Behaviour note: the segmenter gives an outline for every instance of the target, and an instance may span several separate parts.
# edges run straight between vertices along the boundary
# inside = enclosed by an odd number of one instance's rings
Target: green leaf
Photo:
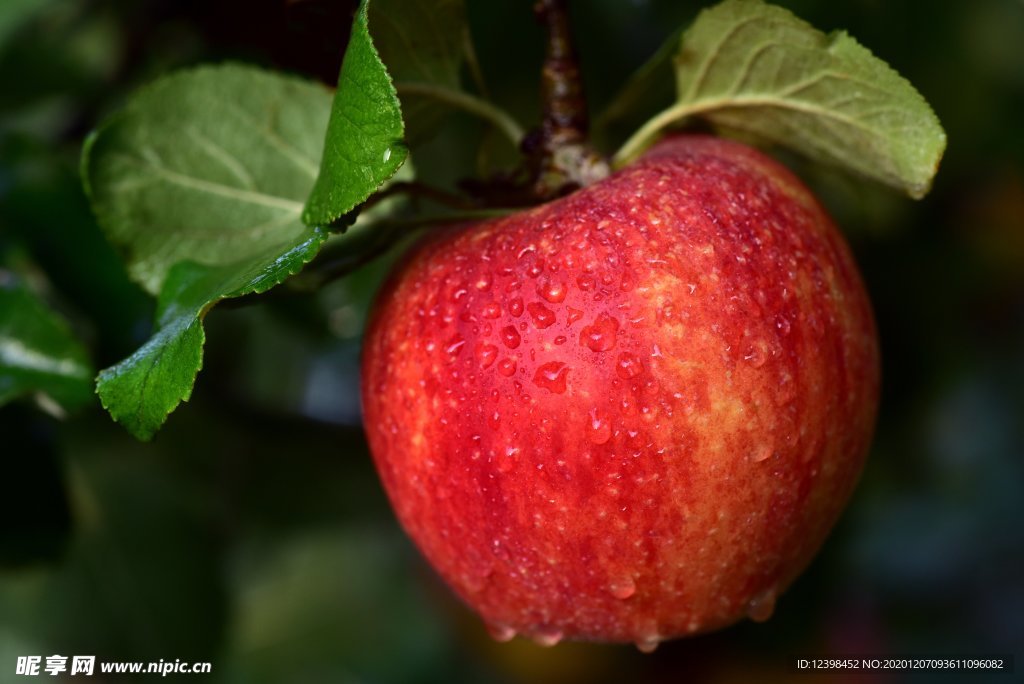
[[[82,162],[83,179],[94,211],[109,240],[123,252],[131,275],[152,294],[158,294],[170,268],[179,261],[188,260],[212,266],[240,263],[264,255],[269,247],[298,244],[309,235],[301,219],[302,208],[317,175],[331,103],[330,91],[318,85],[246,66],[229,64],[180,72],[164,78],[137,93],[122,111],[109,119],[85,144]]]
[[[316,255],[327,236],[326,231],[312,227],[296,240],[265,248],[261,254],[222,266],[212,266],[183,261],[170,270],[160,295],[157,313],[157,333],[127,360],[100,372],[96,389],[104,406],[114,418],[139,439],[149,440],[164,422],[167,416],[180,402],[189,398],[197,374],[202,364],[202,350],[205,339],[202,320],[211,307],[223,299],[264,292],[298,271]]]
[[[836,164],[900,189],[916,199],[927,193],[946,145],[946,136],[933,110],[911,84],[844,32],[825,34],[781,8],[755,0],[728,0],[701,13],[691,28],[684,33],[676,61],[677,102],[643,126],[617,153],[616,162],[621,165],[634,157],[663,129],[691,116],[699,116],[717,126],[791,148],[814,159]]]
[[[401,167],[409,154],[404,139],[404,127],[400,105],[393,83],[370,37],[367,7],[369,0],[363,0],[357,12],[339,76],[338,86],[331,109],[320,171],[302,214],[302,220],[311,225],[329,225],[348,215],[371,195]]]
[[[93,370],[86,351],[74,336],[65,321],[28,289],[0,271],[0,405],[22,396],[37,392],[46,394],[64,408],[70,410],[87,402],[91,397],[90,387]]]

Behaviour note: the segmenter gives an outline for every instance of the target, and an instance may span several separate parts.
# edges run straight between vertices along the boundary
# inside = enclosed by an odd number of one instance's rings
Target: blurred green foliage
[[[12,681],[17,655],[94,654],[105,660],[209,660],[215,682],[413,682],[788,681],[792,654],[945,654],[1016,653],[1020,668],[1024,616],[1024,251],[1024,4],[1016,0],[934,3],[793,0],[781,3],[823,30],[844,28],[912,81],[937,110],[951,141],[933,192],[921,203],[791,160],[833,212],[854,246],[874,300],[883,344],[884,394],[874,451],[851,506],[816,562],[783,598],[772,621],[663,645],[650,657],[627,647],[569,644],[547,651],[523,640],[498,645],[434,577],[393,521],[359,430],[358,352],[365,315],[393,254],[310,296],[271,294],[209,315],[206,361],[194,394],[150,445],[137,443],[95,404],[59,420],[27,400],[0,408],[0,682]],[[82,138],[136,87],[174,68],[233,58],[335,82],[354,4],[332,0],[6,0],[0,14],[0,253],[19,253],[17,273],[69,321],[97,367],[109,366],[135,349],[152,330],[153,302],[132,283],[90,216],[76,176]],[[580,51],[594,112],[674,29],[692,19],[702,2],[593,0],[574,4]],[[471,2],[467,9],[483,72],[494,98],[525,122],[536,122],[541,36],[526,3]],[[476,148],[494,135],[459,115],[416,151],[416,167],[434,182],[453,186],[470,168],[500,168],[510,151],[495,143],[482,158]],[[902,674],[885,681],[929,681],[937,676]]]

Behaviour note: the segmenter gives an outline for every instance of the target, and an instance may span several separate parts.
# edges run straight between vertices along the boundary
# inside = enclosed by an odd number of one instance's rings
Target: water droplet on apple
[[[636,591],[636,586],[632,577],[627,576],[612,582],[608,588],[613,597],[623,600],[627,599],[634,595]]]
[[[532,638],[539,645],[543,647],[552,647],[560,643],[563,637],[563,631],[556,629],[545,629],[534,634]]]
[[[597,407],[593,407],[589,413],[590,420],[587,431],[590,441],[597,446],[606,443],[610,438],[612,433],[611,426],[608,420],[598,411]]]
[[[755,462],[762,462],[768,459],[773,453],[771,446],[764,444],[766,445],[761,445],[752,453],[752,460]]]
[[[526,272],[529,277],[535,278],[541,275],[544,270],[544,258],[538,258],[526,268]]]
[[[450,356],[457,356],[465,344],[465,339],[460,335],[457,334],[448,340],[445,350]]]
[[[551,392],[557,394],[563,394],[566,389],[566,376],[571,369],[561,362],[549,362],[538,367],[533,379],[534,384]]]
[[[789,334],[791,330],[791,325],[788,319],[784,315],[780,315],[776,317],[776,327],[781,335],[785,336]]]
[[[537,293],[547,301],[553,303],[561,303],[566,298],[566,288],[564,283],[558,280],[544,278],[538,284]]]
[[[581,319],[583,315],[583,311],[572,307],[568,307],[567,325],[571,326],[575,322]]]
[[[523,300],[519,297],[515,297],[509,301],[508,306],[509,313],[513,316],[516,317],[520,316],[523,312],[524,308]]]
[[[481,314],[484,318],[493,319],[498,318],[501,314],[500,306],[494,302],[490,302],[482,308]]]
[[[559,335],[554,338],[553,343],[556,345],[560,345],[564,344],[567,340],[566,336],[562,335]]]
[[[588,291],[594,288],[595,284],[595,280],[593,276],[589,274],[583,274],[577,277],[577,286],[583,291]]]
[[[499,412],[495,410],[492,414],[488,416],[488,423],[493,429],[497,429],[500,425],[501,416]]]
[[[484,369],[488,368],[493,364],[497,357],[498,349],[495,345],[487,343],[478,343],[475,352],[477,360],[483,370]]]
[[[747,615],[753,622],[763,622],[768,620],[772,615],[774,611],[776,600],[776,591],[773,587],[751,598],[747,606]]]
[[[503,376],[510,377],[517,371],[517,363],[515,359],[506,357],[499,362],[498,366],[498,370]]]
[[[481,273],[474,284],[476,289],[484,292],[490,290],[492,283],[491,275],[487,273]]]
[[[535,302],[528,305],[528,309],[534,324],[539,329],[544,329],[554,324],[556,319],[554,312],[539,302]]]
[[[600,314],[592,325],[584,327],[581,331],[580,342],[595,352],[601,352],[608,351],[614,348],[616,344],[616,337],[619,326],[618,320],[606,314]]]
[[[659,645],[661,640],[659,636],[649,636],[647,637],[642,637],[635,642],[636,648],[641,652],[645,654],[650,654],[654,652]]]
[[[502,341],[504,342],[505,346],[511,349],[517,348],[521,342],[521,336],[514,326],[509,325],[503,328],[501,332]]]
[[[517,634],[516,630],[509,626],[498,623],[486,623],[486,628],[491,637],[497,642],[504,643],[509,641],[514,638]]]
[[[754,368],[758,368],[764,365],[766,361],[766,355],[760,347],[756,346],[751,346],[746,352],[743,357],[745,361],[751,364]]]
[[[623,352],[618,356],[616,367],[616,372],[619,377],[623,379],[630,379],[635,377],[643,371],[642,361],[635,355],[628,352]]]

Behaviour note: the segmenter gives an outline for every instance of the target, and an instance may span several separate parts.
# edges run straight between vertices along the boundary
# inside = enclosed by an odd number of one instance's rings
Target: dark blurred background
[[[94,404],[59,421],[28,401],[0,408],[0,682],[13,681],[17,655],[94,654],[106,660],[203,660],[213,662],[213,682],[548,682],[947,681],[942,674],[798,675],[788,670],[794,654],[1017,654],[1017,673],[1024,671],[1024,154],[1024,2],[1016,0],[945,1],[797,0],[780,2],[825,31],[843,27],[912,81],[934,106],[949,135],[949,147],[932,193],[920,202],[791,160],[829,206],[854,247],[875,303],[884,354],[884,394],[873,452],[854,500],[813,566],[780,601],[772,620],[663,645],[651,656],[625,646],[567,644],[546,650],[522,640],[498,645],[436,579],[397,527],[375,476],[358,421],[358,353],[363,320],[390,259],[382,259],[311,297],[255,299],[249,306],[220,307],[208,317],[206,359],[193,395],[149,445],[136,442]],[[148,338],[154,303],[131,283],[91,217],[76,175],[82,138],[140,85],[177,67],[234,59],[335,81],[354,3],[337,0],[3,0],[0,4],[0,252],[71,321],[99,369],[119,361]],[[665,0],[576,0],[573,14],[593,111],[599,111],[627,76],[706,3]],[[536,122],[541,36],[527,3],[470,1],[468,10],[485,76],[496,99],[529,124]],[[415,159],[437,181],[452,184],[472,169],[483,128],[458,115]],[[973,673],[967,681],[1010,682],[1012,676]]]

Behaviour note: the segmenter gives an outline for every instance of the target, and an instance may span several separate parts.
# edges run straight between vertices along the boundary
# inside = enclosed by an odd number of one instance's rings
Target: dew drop
[[[528,305],[528,310],[533,320],[534,325],[539,329],[544,329],[551,326],[555,323],[555,314],[548,308],[539,302],[535,302]]]
[[[501,416],[500,412],[494,410],[487,418],[488,423],[493,429],[497,429],[500,426]]]
[[[481,342],[477,344],[475,351],[476,357],[478,362],[483,369],[489,368],[493,364],[497,357],[498,349],[495,345]]]
[[[481,314],[484,318],[491,319],[498,318],[501,314],[500,306],[494,302],[490,302],[482,308]]]
[[[454,356],[458,355],[465,344],[464,338],[460,335],[457,334],[447,341],[445,350],[447,354]]]
[[[564,344],[567,340],[566,336],[562,335],[559,335],[554,338],[553,343],[556,345],[560,345]]]
[[[588,274],[581,274],[577,279],[577,284],[580,289],[584,291],[588,291],[594,288],[595,284],[595,280],[593,276]]]
[[[603,352],[613,349],[616,344],[616,336],[619,325],[618,320],[606,314],[600,314],[592,325],[584,327],[581,331],[580,342],[595,352]]]
[[[522,315],[524,308],[523,300],[519,297],[515,297],[508,302],[508,309],[510,314],[515,317]]]
[[[599,413],[598,409],[594,406],[589,413],[590,421],[588,427],[588,436],[591,442],[596,445],[600,445],[606,443],[610,439],[612,432],[609,421]]]
[[[536,278],[542,274],[544,270],[544,258],[539,258],[528,266],[526,270],[527,275],[532,278]]]
[[[462,299],[469,291],[464,287],[460,287],[453,291],[452,296],[453,301],[458,301]]]
[[[627,352],[623,352],[618,356],[616,367],[616,372],[619,377],[623,379],[630,379],[635,377],[641,373],[643,368],[641,360],[634,354]]]
[[[774,611],[776,600],[776,592],[774,588],[770,588],[752,598],[747,605],[747,615],[753,622],[765,622],[771,617]]]
[[[533,379],[534,384],[539,387],[546,389],[555,394],[563,394],[566,389],[566,377],[571,369],[561,362],[549,362],[538,367]]]
[[[575,322],[581,319],[583,315],[583,311],[575,308],[570,307],[566,310],[568,311],[567,321],[567,325],[571,325]]]
[[[517,366],[516,360],[511,358],[503,358],[498,365],[498,370],[503,376],[510,377],[516,372]]]
[[[760,348],[756,347],[750,347],[744,355],[744,360],[751,364],[754,368],[758,368],[764,365],[766,361],[766,356]]]
[[[612,582],[608,588],[613,597],[622,600],[628,599],[636,593],[636,586],[632,577],[627,576]]]
[[[762,462],[768,459],[773,453],[772,447],[766,444],[758,447],[752,455],[752,460],[755,462]]]
[[[497,642],[504,643],[513,639],[517,634],[516,630],[510,626],[497,623],[487,623],[486,628],[491,637]]]
[[[563,282],[546,278],[538,282],[537,293],[547,301],[553,303],[561,303],[566,298],[566,288]]]
[[[475,288],[480,291],[489,291],[492,285],[492,280],[491,275],[483,272],[474,283]]]
[[[660,643],[660,637],[654,636],[640,638],[635,643],[637,648],[641,653],[650,654],[656,650]]]
[[[543,647],[552,647],[560,643],[563,637],[563,631],[555,629],[551,629],[549,630],[544,630],[537,633],[532,637],[535,643]]]
[[[514,326],[509,325],[503,328],[501,332],[501,338],[506,347],[513,349],[517,348],[521,342],[521,336]]]

